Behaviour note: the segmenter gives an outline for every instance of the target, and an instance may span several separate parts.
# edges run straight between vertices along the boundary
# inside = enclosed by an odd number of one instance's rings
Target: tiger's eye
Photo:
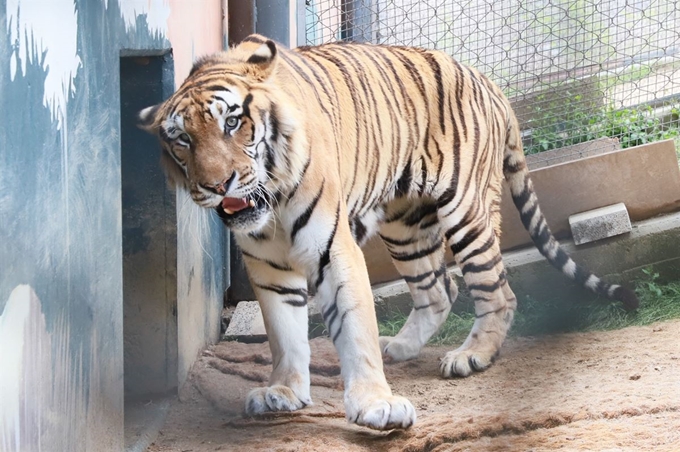
[[[238,125],[239,121],[237,117],[230,117],[226,119],[226,125],[231,128],[235,128]]]
[[[191,140],[190,136],[186,133],[181,133],[178,138],[182,141],[186,143],[190,143],[191,141]]]

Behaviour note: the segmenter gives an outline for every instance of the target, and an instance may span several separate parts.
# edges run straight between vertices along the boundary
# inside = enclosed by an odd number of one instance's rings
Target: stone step
[[[630,232],[632,227],[628,212],[624,203],[615,204],[583,212],[569,216],[569,222],[574,242],[576,245],[580,245]]]

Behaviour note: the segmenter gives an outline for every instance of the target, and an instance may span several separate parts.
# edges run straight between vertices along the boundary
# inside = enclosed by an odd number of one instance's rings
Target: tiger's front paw
[[[390,395],[378,396],[370,396],[364,397],[362,401],[353,400],[346,393],[345,398],[346,416],[348,421],[377,430],[404,429],[411,427],[416,421],[416,413],[414,408],[410,401],[403,397]]]
[[[268,412],[287,411],[295,411],[313,403],[309,397],[302,400],[297,396],[291,388],[281,385],[274,385],[274,386],[258,388],[251,390],[246,399],[246,405],[245,410],[247,415],[251,416],[261,414]]]

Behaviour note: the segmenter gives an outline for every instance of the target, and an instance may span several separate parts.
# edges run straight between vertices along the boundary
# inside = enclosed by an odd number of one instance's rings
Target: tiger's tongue
[[[222,201],[222,208],[225,210],[229,210],[235,212],[245,209],[249,206],[248,200],[245,198],[231,198],[225,197]]]

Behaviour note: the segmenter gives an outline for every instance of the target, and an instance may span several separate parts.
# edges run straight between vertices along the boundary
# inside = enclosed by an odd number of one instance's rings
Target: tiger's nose
[[[234,171],[228,179],[226,179],[220,183],[211,186],[207,186],[207,188],[216,193],[220,195],[225,195],[227,192],[231,184],[236,178],[236,172]]]

